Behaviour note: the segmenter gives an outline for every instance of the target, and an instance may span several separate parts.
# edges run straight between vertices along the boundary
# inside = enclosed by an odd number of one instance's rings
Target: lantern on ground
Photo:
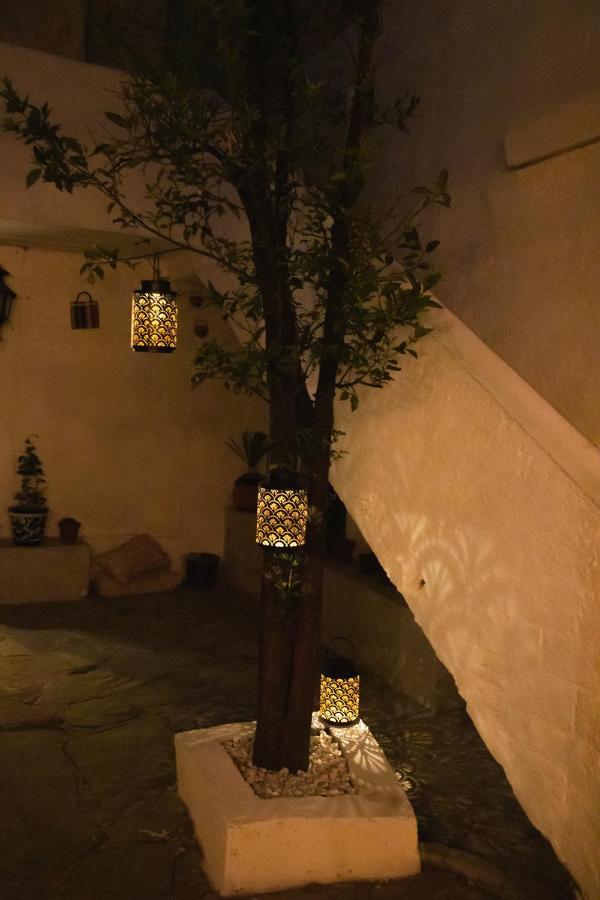
[[[268,477],[267,483],[258,489],[256,542],[263,547],[278,549],[292,549],[304,546],[308,516],[308,504],[306,490],[301,486],[297,473],[282,467],[272,471]]]
[[[360,678],[356,666],[354,645],[345,638],[340,637],[331,639],[327,647],[325,663],[322,670],[320,685],[320,703],[319,716],[322,721],[332,726],[347,726],[356,724],[359,720]],[[344,644],[344,650],[340,652],[331,646]]]
[[[142,280],[140,288],[132,293],[131,348],[137,352],[152,352],[169,353],[175,350],[177,333],[177,315],[176,292],[172,291],[169,281],[160,277],[157,254],[154,263],[154,277],[150,280]]]
[[[16,295],[8,285],[4,281],[4,277],[9,274],[7,271],[0,266],[0,328],[3,325],[8,323],[10,316],[13,300],[15,299]]]

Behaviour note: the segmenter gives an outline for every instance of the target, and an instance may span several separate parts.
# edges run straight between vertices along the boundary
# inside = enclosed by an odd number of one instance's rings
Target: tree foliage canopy
[[[414,96],[400,97],[383,109],[375,103],[371,63],[360,73],[360,43],[349,34],[335,34],[333,23],[341,10],[333,10],[330,22],[309,3],[271,3],[269,16],[243,0],[196,3],[194,21],[204,62],[201,68],[140,70],[123,81],[117,111],[106,111],[107,133],[88,147],[54,123],[48,104],[36,105],[4,79],[1,93],[8,113],[2,126],[32,147],[35,163],[26,180],[30,187],[40,178],[64,191],[91,187],[105,196],[112,221],[124,229],[140,229],[170,251],[185,250],[209,259],[235,280],[230,288],[209,281],[206,300],[237,324],[245,340],[235,352],[207,339],[197,355],[194,383],[218,377],[229,387],[268,397],[268,379],[293,374],[300,385],[318,377],[323,360],[335,360],[338,396],[358,405],[357,386],[380,387],[392,378],[403,354],[415,354],[414,343],[428,331],[419,322],[420,313],[435,303],[430,294],[439,277],[429,262],[437,241],[422,244],[416,221],[430,204],[450,205],[445,170],[432,188],[416,187],[408,213],[385,219],[364,204],[357,203],[371,156],[371,136],[377,126],[403,129],[419,103]],[[265,282],[257,255],[275,252],[279,281],[271,289],[280,295],[282,283],[293,321],[292,340],[266,339]],[[349,80],[311,74],[311,61],[327,42],[342,46],[350,42]],[[93,278],[122,261],[118,250],[92,247],[81,270]],[[145,204],[134,205],[130,199],[131,172],[139,173],[145,185]],[[362,3],[345,4],[345,20],[349,28],[365,15]],[[353,138],[353,117],[361,120]],[[238,219],[248,226],[230,227]],[[207,76],[206,55],[212,63]]]
[[[207,298],[244,338],[235,349],[208,338],[195,359],[194,384],[221,378],[230,389],[259,395],[269,402],[269,462],[303,467],[311,512],[304,553],[292,559],[266,551],[263,560],[263,617],[254,762],[262,767],[306,768],[318,645],[330,455],[335,438],[334,396],[357,406],[360,386],[381,388],[394,377],[405,354],[416,355],[414,344],[428,332],[420,318],[435,303],[431,293],[439,277],[429,261],[438,241],[423,242],[418,231],[418,217],[432,204],[450,205],[445,170],[432,187],[418,186],[405,196],[402,211],[383,215],[364,201],[363,193],[377,128],[404,130],[419,101],[409,94],[382,106],[377,101],[375,51],[381,28],[382,0],[332,0],[325,10],[320,0],[190,0],[187,39],[172,52],[172,65],[152,70],[141,66],[123,80],[116,110],[106,113],[107,131],[88,147],[54,123],[48,104],[36,105],[5,79],[0,89],[7,115],[2,126],[33,148],[34,166],[26,179],[29,186],[41,179],[66,192],[90,188],[104,195],[113,224],[145,233],[138,253],[123,260],[117,250],[92,247],[81,270],[93,279],[123,261],[131,265],[155,252],[187,251],[215,264],[225,277],[207,281]],[[134,202],[133,175],[144,184],[144,203]]]

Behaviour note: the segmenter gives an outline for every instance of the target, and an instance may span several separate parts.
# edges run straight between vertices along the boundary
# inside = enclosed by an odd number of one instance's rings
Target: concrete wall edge
[[[445,308],[432,314],[433,335],[479,384],[491,394],[504,410],[553,460],[556,464],[580,489],[588,498],[600,508],[600,451],[568,422],[561,414],[451,312]]]

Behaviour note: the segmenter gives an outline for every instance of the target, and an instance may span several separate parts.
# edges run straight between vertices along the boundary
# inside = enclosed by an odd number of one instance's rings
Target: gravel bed
[[[356,793],[351,781],[347,764],[338,742],[333,736],[321,731],[318,735],[311,736],[308,771],[291,772],[286,768],[276,771],[271,771],[255,767],[252,763],[253,736],[240,737],[222,744],[232,759],[247,783],[251,786],[257,796],[264,799],[278,797],[331,796]]]

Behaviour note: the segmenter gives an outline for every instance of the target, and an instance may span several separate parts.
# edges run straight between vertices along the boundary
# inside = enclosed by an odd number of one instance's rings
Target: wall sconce
[[[9,274],[7,270],[0,266],[0,328],[9,321],[13,301],[16,296],[15,292],[4,282],[4,277]]]
[[[257,521],[256,542],[263,547],[279,549],[297,548],[304,546],[308,516],[308,503],[306,490],[299,486],[297,473],[283,468],[272,470],[268,477],[268,485],[259,486],[257,504]]]
[[[153,280],[142,280],[140,288],[132,293],[131,348],[137,352],[156,352],[169,353],[175,350],[177,334],[177,315],[176,292],[172,291],[169,281],[160,277],[159,264],[159,254],[154,256],[154,265]]]
[[[325,663],[322,670],[320,684],[320,704],[319,715],[320,719],[328,724],[336,726],[347,726],[356,724],[359,720],[360,678],[355,661],[355,647],[347,638],[339,637],[330,639],[327,646]],[[344,642],[350,650],[350,656],[332,651],[331,645],[335,642]]]
[[[99,328],[99,305],[92,297],[90,293],[82,290],[71,304],[71,326],[73,330]]]

